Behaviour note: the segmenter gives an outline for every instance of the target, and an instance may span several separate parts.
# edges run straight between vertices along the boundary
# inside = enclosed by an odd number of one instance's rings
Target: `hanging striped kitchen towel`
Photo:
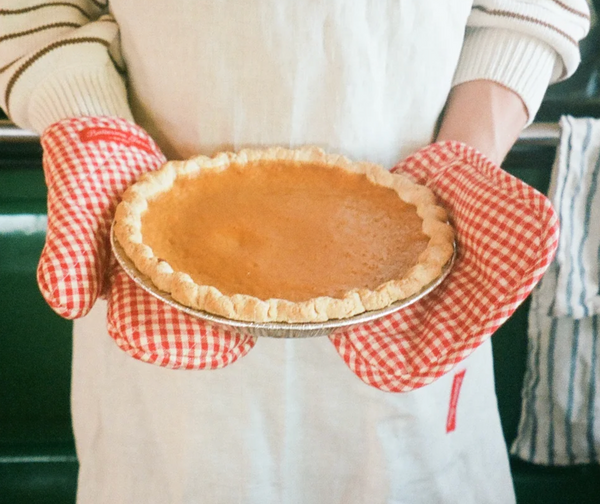
[[[564,239],[559,241],[556,257],[558,274],[553,311],[554,316],[567,316],[577,319],[600,313],[599,265],[600,261],[600,197],[599,180],[600,122],[592,119],[577,119],[566,117],[562,121],[562,129],[561,154],[556,167],[555,187],[553,201],[559,214]]]
[[[561,139],[552,173],[549,195],[558,213],[561,225],[561,233],[556,258],[532,294],[529,316],[527,369],[523,387],[521,417],[517,436],[511,448],[513,454],[529,462],[548,465],[573,465],[600,461],[600,372],[598,368],[600,354],[599,337],[600,315],[600,120],[585,118],[562,117],[561,122]]]

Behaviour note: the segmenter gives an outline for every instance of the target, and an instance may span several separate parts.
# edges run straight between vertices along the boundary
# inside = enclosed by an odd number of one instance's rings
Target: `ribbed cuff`
[[[81,116],[113,116],[134,121],[127,102],[125,87],[120,77],[93,69],[88,72],[78,72],[74,76],[62,75],[60,79],[51,80],[36,90],[31,97],[30,114],[31,129],[41,132],[48,126],[62,119]]]
[[[558,55],[550,46],[532,37],[508,30],[485,28],[468,28],[459,64],[454,77],[453,85],[479,79],[492,80],[516,92],[524,102],[528,112],[528,125],[532,122],[540,106],[547,88],[552,78]]]
[[[110,60],[104,56],[105,62],[93,65],[83,63],[79,66],[52,72],[50,68],[53,62],[51,57],[42,58],[24,72],[18,79],[10,96],[10,117],[21,127],[32,130],[41,134],[48,126],[60,120],[72,117],[89,116],[109,116],[120,117],[132,121],[133,117],[127,101],[127,93],[124,80],[118,73]],[[50,56],[58,57],[60,50]]]

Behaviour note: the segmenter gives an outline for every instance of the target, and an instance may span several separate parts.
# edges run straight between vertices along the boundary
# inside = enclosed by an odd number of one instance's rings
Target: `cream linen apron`
[[[139,362],[120,351],[107,334],[105,324],[106,306],[100,302],[86,318],[75,323],[73,378],[73,418],[80,469],[78,503],[177,504],[182,503],[319,504],[436,503],[511,504],[514,500],[507,456],[497,411],[490,344],[486,343],[453,371],[425,388],[405,394],[386,393],[365,384],[348,369],[327,337],[295,340],[260,339],[248,355],[224,369],[209,371],[175,371]],[[246,0],[169,2],[165,0],[113,0],[110,6],[121,28],[122,51],[128,67],[131,100],[137,120],[156,138],[170,158],[248,146],[317,144],[331,151],[392,166],[410,152],[430,142],[456,66],[470,3],[409,0]]]

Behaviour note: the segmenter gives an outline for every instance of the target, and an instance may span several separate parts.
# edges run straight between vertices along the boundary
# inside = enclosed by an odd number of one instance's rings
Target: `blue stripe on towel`
[[[560,184],[560,195],[557,200],[555,197],[554,200],[559,202],[561,208],[558,208],[559,218],[561,218],[564,213],[562,206],[564,203],[566,198],[564,197],[566,186],[564,179],[560,178],[556,181],[557,185],[557,188]],[[573,145],[572,143],[573,139],[572,130],[573,128],[569,118],[567,116],[565,120],[569,125],[570,132],[567,143],[567,149],[565,155],[566,158],[569,159],[568,164],[572,165]],[[557,176],[559,171],[557,166],[553,167],[554,174],[552,175]],[[556,165],[560,162],[557,158]],[[563,223],[561,221],[561,228]]]
[[[577,364],[577,352],[579,340],[579,320],[575,318],[573,325],[573,335],[571,357],[569,378],[567,407],[565,417],[565,427],[566,449],[569,461],[572,465],[575,461],[575,454],[573,450],[572,420],[574,396],[575,392],[574,383]]]
[[[586,123],[586,132],[580,152],[581,153],[581,157],[579,165],[579,184],[577,184],[574,192],[570,195],[569,216],[569,225],[568,230],[572,232],[575,228],[575,204],[578,199],[578,197],[583,188],[583,184],[581,182],[586,169],[585,156],[584,154],[589,145],[591,136],[591,125],[588,120]],[[567,281],[566,290],[566,299],[569,300],[569,305],[574,300],[573,291],[573,287],[575,268],[570,268]],[[571,313],[576,309],[572,304],[570,308]],[[563,198],[564,192],[564,188],[567,184],[563,184],[563,195],[560,197]],[[570,162],[571,169],[574,169],[573,164]],[[570,142],[573,136],[571,133]],[[584,279],[582,276],[582,282]]]
[[[590,316],[589,306],[586,302],[588,298],[588,293],[586,292],[587,284],[586,279],[589,273],[585,271],[584,262],[584,249],[589,236],[589,232],[591,221],[592,208],[596,197],[597,197],[598,177],[600,173],[600,157],[598,157],[592,175],[586,200],[584,224],[584,232],[580,244],[578,255],[578,260],[580,268],[580,279],[582,287],[582,291],[579,299],[579,303],[582,308],[585,317]],[[589,132],[590,126],[589,120],[587,124]]]
[[[548,347],[547,370],[547,380],[548,390],[553,390],[554,382],[554,353],[556,345],[556,338],[558,322],[556,318],[553,318],[551,324]],[[549,409],[548,417],[550,420],[549,424],[548,443],[547,451],[549,464],[552,465],[554,462],[554,458],[555,448],[554,443],[555,439],[554,424],[552,420],[554,415],[554,402],[552,397],[548,397]]]
[[[537,438],[538,420],[535,408],[537,388],[540,380],[539,366],[540,358],[540,351],[541,345],[539,344],[540,340],[538,338],[538,343],[535,354],[534,361],[536,372],[532,383],[532,387],[530,397],[530,410],[528,415],[528,419],[531,424],[531,434],[530,454],[531,460],[535,458],[537,443]]]
[[[529,383],[530,387],[526,395],[529,399],[524,428],[531,433],[529,451],[530,460],[533,460],[536,454],[537,442],[537,429],[536,398],[537,390],[540,380],[540,373],[539,369],[541,346],[541,325],[539,308],[532,313],[535,313],[537,320],[537,328],[535,340],[536,344],[535,350],[532,355],[530,347],[530,361],[533,354],[533,361],[527,370],[526,383]],[[522,446],[519,446],[519,451],[522,451]],[[531,346],[532,339],[528,342]]]
[[[595,435],[594,431],[595,415],[595,400],[596,388],[595,384],[596,378],[596,371],[598,352],[597,346],[598,334],[598,316],[594,316],[592,319],[592,332],[593,336],[591,368],[590,379],[589,396],[587,418],[587,438],[589,449],[589,459],[592,461],[598,462],[597,452],[595,446]]]

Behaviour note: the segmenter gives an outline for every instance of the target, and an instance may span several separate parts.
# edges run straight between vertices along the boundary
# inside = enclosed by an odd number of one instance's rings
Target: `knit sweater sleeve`
[[[520,95],[527,108],[531,123],[539,108],[548,85],[573,75],[580,62],[579,41],[586,36],[590,25],[590,15],[587,0],[475,0],[468,22],[461,56],[454,79],[454,85],[477,79],[486,79],[500,83]]]
[[[49,125],[63,118],[86,115],[111,115],[131,119],[132,115],[128,106],[123,67],[118,46],[118,26],[107,12],[107,0],[72,0],[68,2],[5,0],[0,11],[0,106],[14,122],[20,126],[40,133]]]

